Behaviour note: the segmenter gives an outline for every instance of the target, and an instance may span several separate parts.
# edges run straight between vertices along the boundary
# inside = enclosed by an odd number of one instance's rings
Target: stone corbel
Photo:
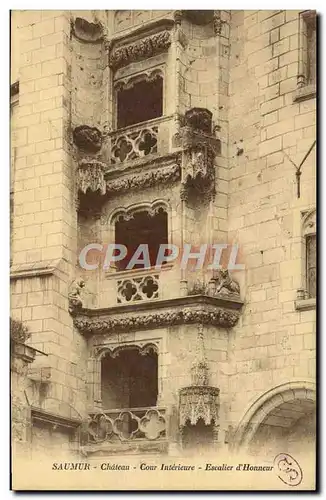
[[[192,108],[185,113],[184,125],[181,130],[181,141],[183,150],[181,198],[187,202],[193,201],[208,202],[214,198],[215,194],[215,168],[214,163],[215,157],[220,151],[220,142],[214,135],[212,131],[212,114],[209,110],[202,108]]]
[[[73,35],[79,40],[85,43],[101,43],[103,40],[103,29],[101,23],[94,23],[90,22],[85,19],[77,17],[76,19],[71,22],[71,30]]]
[[[74,128],[73,133],[73,140],[79,151],[82,153],[94,154],[99,152],[101,150],[103,139],[102,133],[95,127],[91,127],[87,125],[81,125]]]
[[[78,190],[85,194],[89,190],[92,192],[98,192],[102,195],[106,195],[106,186],[105,175],[106,165],[100,161],[96,159],[90,159],[84,158],[79,162],[77,170],[77,178]]]
[[[191,385],[181,389],[179,393],[179,425],[181,433],[188,423],[194,427],[201,418],[207,427],[213,423],[215,430],[214,442],[217,438],[219,402],[219,389],[209,385],[209,369],[205,354],[203,325],[201,323],[198,327],[196,358],[191,370]]]

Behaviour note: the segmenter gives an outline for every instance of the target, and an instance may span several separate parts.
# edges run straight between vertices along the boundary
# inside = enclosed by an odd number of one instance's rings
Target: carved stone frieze
[[[78,165],[77,172],[77,180],[78,188],[81,192],[85,194],[89,190],[93,192],[98,192],[102,195],[106,195],[106,183],[104,175],[106,167],[103,163],[95,159],[87,159],[85,158],[80,161]]]
[[[171,38],[170,33],[167,29],[158,33],[137,40],[133,43],[124,46],[113,48],[110,53],[109,58],[109,64],[114,70],[119,68],[140,60],[149,58],[159,53],[167,50],[171,44]]]
[[[107,181],[106,191],[110,196],[131,190],[134,190],[144,188],[148,188],[158,184],[166,184],[175,182],[179,180],[181,176],[181,170],[180,165],[176,164],[171,165],[171,166],[148,171],[143,173],[139,173],[125,177]]]
[[[178,310],[155,312],[151,312],[145,315],[121,316],[110,316],[106,318],[100,318],[92,317],[82,314],[74,318],[74,325],[82,334],[91,334],[106,333],[122,331],[132,331],[140,329],[155,328],[185,324],[194,324],[199,323],[227,328],[233,327],[237,322],[239,318],[239,312],[218,308],[213,311],[209,311],[203,308],[195,310],[188,308],[182,310]]]
[[[81,151],[91,153],[96,153],[101,150],[102,144],[103,139],[102,134],[96,127],[91,127],[86,125],[82,125],[76,127],[73,131],[73,139],[75,144]]]
[[[103,31],[101,23],[95,23],[89,22],[85,19],[77,17],[71,24],[72,30],[73,35],[78,39],[83,42],[90,43],[97,43],[102,42],[103,38]]]

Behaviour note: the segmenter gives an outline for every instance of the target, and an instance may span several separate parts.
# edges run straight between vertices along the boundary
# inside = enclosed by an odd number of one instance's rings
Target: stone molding
[[[258,428],[272,411],[278,406],[283,403],[288,403],[292,401],[305,400],[316,401],[316,386],[314,381],[308,380],[295,380],[275,387],[264,393],[253,403],[249,407],[242,418],[237,428],[234,432],[233,441],[233,447],[239,448],[248,444]]]
[[[171,44],[171,38],[170,31],[166,30],[136,40],[132,43],[115,48],[111,48],[109,56],[109,66],[115,70],[134,62],[149,58],[162,52],[167,51]]]
[[[106,190],[109,195],[113,195],[131,190],[146,188],[148,188],[158,184],[166,184],[173,183],[180,180],[181,174],[180,164],[172,164],[171,166],[136,174],[110,181],[107,181]]]
[[[32,406],[31,409],[31,414],[32,422],[38,421],[44,424],[49,424],[56,428],[57,427],[72,429],[76,429],[82,424],[82,420],[70,417],[70,418],[66,417],[50,412],[38,407]]]
[[[49,261],[39,262],[35,262],[28,264],[20,264],[11,266],[10,271],[10,280],[13,281],[20,279],[24,279],[37,277],[54,275],[60,268],[59,266],[62,260],[61,258]]]
[[[156,300],[112,307],[104,309],[92,309],[82,308],[72,312],[74,325],[81,333],[87,335],[133,331],[143,329],[157,328],[188,324],[202,324],[215,326],[223,328],[232,328],[238,322],[240,315],[240,310],[243,304],[241,300],[222,298],[216,298],[198,295],[199,296],[191,296],[165,300]]]

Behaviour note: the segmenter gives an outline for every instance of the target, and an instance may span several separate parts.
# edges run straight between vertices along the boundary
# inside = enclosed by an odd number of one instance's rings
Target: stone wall
[[[47,386],[47,392],[43,408],[69,418],[82,415],[86,405],[86,378],[85,371],[87,355],[84,338],[73,331],[71,318],[68,312],[68,290],[75,273],[77,242],[77,229],[75,203],[75,178],[70,159],[70,123],[71,119],[70,86],[71,65],[69,44],[70,32],[70,15],[68,11],[18,11],[15,18],[19,50],[15,53],[17,70],[14,77],[19,79],[19,102],[15,127],[15,152],[13,188],[14,194],[12,275],[12,298],[11,311],[14,318],[21,320],[29,327],[31,334],[29,343],[49,356],[38,356],[35,368],[48,367],[51,374]],[[40,404],[38,396],[34,393],[30,403]]]
[[[77,193],[76,182],[77,152],[72,139],[74,127],[81,125],[97,126],[103,134],[104,142],[101,159],[107,163],[110,155],[110,131],[114,127],[113,78],[130,78],[130,73],[148,69],[149,61],[132,63],[129,69],[121,68],[114,75],[110,68],[104,43],[88,44],[71,35],[71,22],[83,16],[91,23],[102,23],[103,33],[109,39],[155,18],[155,12],[115,12],[23,11],[13,15],[14,57],[12,65],[12,84],[19,78],[19,106],[15,108],[12,181],[14,196],[12,240],[12,315],[26,324],[32,333],[31,344],[48,355],[35,360],[35,369],[49,366],[51,375],[43,403],[36,394],[33,401],[67,417],[86,417],[86,410],[99,400],[98,373],[92,349],[100,343],[114,344],[146,341],[155,338],[161,343],[159,359],[159,403],[176,406],[179,389],[190,382],[190,368],[195,355],[196,327],[176,327],[94,337],[87,341],[74,327],[68,311],[68,293],[71,282],[80,274],[86,278],[89,296],[84,304],[90,307],[116,306],[115,280],[101,271],[81,273],[77,262],[78,252],[84,245],[97,241],[105,245],[115,241],[110,217],[118,210],[165,200],[169,210],[170,241],[180,247],[185,243],[238,243],[245,269],[235,274],[241,285],[241,296],[245,302],[239,324],[229,331],[208,327],[205,338],[212,383],[220,388],[221,428],[236,427],[247,409],[265,392],[285,382],[315,378],[315,310],[297,310],[295,304],[297,289],[303,286],[304,263],[302,212],[315,208],[315,148],[302,166],[300,198],[293,162],[299,165],[315,139],[316,99],[297,101],[298,43],[298,11],[221,11],[220,25],[195,26],[184,18],[179,26],[188,42],[182,46],[181,39],[173,39],[168,52],[152,58],[151,63],[164,66],[166,73],[166,113],[172,122],[163,126],[162,153],[177,151],[179,145],[175,134],[181,114],[191,107],[206,107],[213,113],[213,130],[222,147],[216,158],[216,196],[209,206],[188,207],[181,204],[179,183],[158,185],[110,197],[102,205],[100,218],[77,216]],[[177,268],[162,275],[162,299],[181,296],[180,272]],[[48,443],[55,436],[44,430],[35,430],[34,441]],[[190,284],[199,276],[189,273],[187,278]],[[171,16],[170,12],[160,12],[157,17]]]
[[[305,258],[302,249],[301,211],[316,208],[316,148],[312,152],[302,167],[300,199],[298,198],[295,168],[289,158],[298,166],[316,138],[316,98],[296,103],[298,60],[298,11],[233,11],[231,18],[231,33],[229,123],[229,198],[228,217],[229,239],[238,242],[245,265],[243,295],[246,305],[239,323],[230,334],[230,421],[235,424],[254,400],[265,391],[284,382],[299,379],[315,379],[315,310],[299,311],[295,310],[296,290],[302,286],[302,264]],[[242,154],[236,155],[236,144],[241,144]],[[238,391],[241,384],[241,398]]]

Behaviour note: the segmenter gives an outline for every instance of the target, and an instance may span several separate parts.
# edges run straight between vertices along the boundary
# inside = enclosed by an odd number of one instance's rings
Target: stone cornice
[[[63,416],[49,412],[41,408],[36,407],[32,406],[31,409],[31,415],[32,421],[37,421],[55,426],[56,427],[61,427],[71,429],[76,429],[82,424],[81,420],[74,418],[63,417]]]
[[[237,323],[243,303],[240,299],[219,297],[211,297],[204,295],[195,295],[173,299],[146,301],[103,309],[91,309],[81,308],[74,314],[74,325],[83,334],[115,333],[119,331],[132,331],[141,329],[158,328],[184,324],[201,324],[217,326],[224,328],[231,328]]]
[[[143,188],[148,188],[158,184],[172,183],[178,181],[181,177],[181,167],[176,163],[170,166],[154,170],[150,170],[146,172],[131,174],[115,180],[107,181],[106,192],[111,196],[118,193]]]
[[[16,265],[11,266],[10,271],[10,280],[13,281],[21,279],[31,278],[43,276],[48,276],[56,274],[60,270],[61,258],[49,261],[39,262],[27,264],[28,263]]]

